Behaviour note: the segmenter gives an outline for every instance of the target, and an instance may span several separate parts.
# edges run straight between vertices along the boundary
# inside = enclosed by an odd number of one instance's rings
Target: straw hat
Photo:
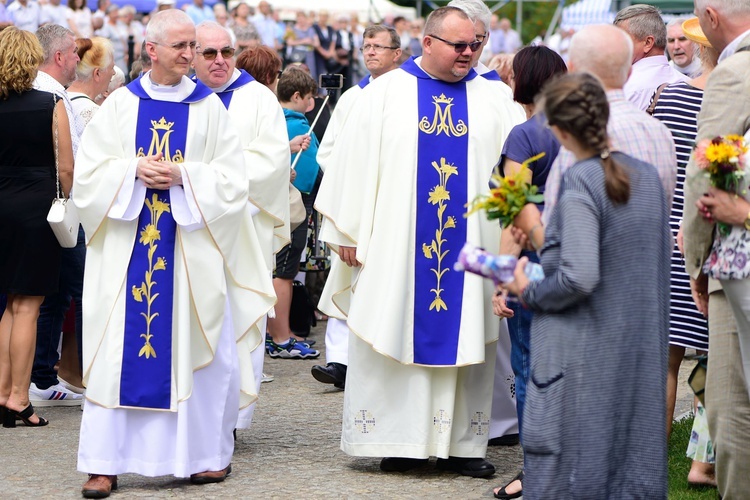
[[[696,16],[683,22],[682,29],[685,37],[692,41],[707,47],[711,47],[711,44],[706,37],[699,23],[699,20]]]

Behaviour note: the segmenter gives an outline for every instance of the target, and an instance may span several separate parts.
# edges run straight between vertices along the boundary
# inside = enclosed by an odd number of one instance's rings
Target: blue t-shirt
[[[297,175],[293,183],[293,185],[303,193],[310,194],[314,187],[318,175],[319,167],[316,159],[319,145],[318,139],[312,131],[310,147],[301,153],[300,157],[295,167]],[[289,139],[290,140],[297,136],[306,134],[310,128],[310,124],[304,114],[289,109],[283,108]],[[292,162],[296,156],[297,152],[292,155]]]
[[[560,144],[549,129],[544,126],[545,118],[541,113],[533,116],[525,122],[514,127],[509,134],[502,151],[501,166],[504,158],[520,163],[542,152],[546,153],[544,157],[528,165],[532,172],[532,185],[537,186],[540,193],[544,193],[547,177],[560,148]]]

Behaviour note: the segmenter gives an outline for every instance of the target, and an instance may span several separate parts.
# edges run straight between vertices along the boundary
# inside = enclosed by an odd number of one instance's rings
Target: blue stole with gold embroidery
[[[133,248],[127,273],[124,342],[120,386],[120,406],[154,409],[170,409],[172,389],[172,316],[174,284],[174,258],[176,234],[176,224],[172,216],[169,190],[147,189],[143,207],[138,220],[138,232]],[[170,102],[153,100],[144,92],[139,79],[128,84],[128,89],[140,98],[135,141],[137,156],[148,156],[161,152],[165,161],[180,163],[184,161],[190,104],[211,95],[211,90],[199,83],[193,93],[184,102]]]
[[[414,314],[414,360],[415,364],[452,366],[456,365],[463,299],[464,273],[454,272],[453,266],[467,238],[467,221],[463,216],[468,196],[468,165],[469,127],[466,82],[477,76],[473,70],[461,81],[453,83],[433,79],[418,66],[413,59],[405,62],[400,68],[417,77],[418,101],[418,129],[416,227]]]

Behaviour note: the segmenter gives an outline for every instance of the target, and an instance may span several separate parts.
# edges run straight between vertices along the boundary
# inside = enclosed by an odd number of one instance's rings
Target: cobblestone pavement
[[[503,484],[516,474],[522,463],[521,447],[490,447],[487,458],[497,467],[497,473],[489,479],[474,479],[435,470],[433,458],[430,465],[409,473],[381,473],[378,458],[352,458],[339,450],[339,445],[343,392],[315,381],[310,374],[310,367],[325,360],[322,353],[320,360],[286,360],[266,358],[265,371],[275,376],[274,382],[263,384],[252,428],[239,431],[233,462],[233,472],[224,483],[194,487],[188,480],[169,477],[146,478],[134,475],[124,475],[119,478],[120,489],[112,494],[112,498],[351,498],[492,498],[492,487]],[[0,429],[0,499],[59,498],[80,498],[80,488],[87,477],[75,469],[81,411],[77,408],[40,408],[38,413],[52,421],[48,427],[39,428]],[[680,384],[677,415],[687,411],[690,399],[684,380]],[[325,322],[312,332],[319,344],[323,344]],[[688,373],[694,362],[686,363],[683,372]]]

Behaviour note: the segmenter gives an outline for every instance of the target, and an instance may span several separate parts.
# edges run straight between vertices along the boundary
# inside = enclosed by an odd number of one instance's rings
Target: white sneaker
[[[54,406],[80,406],[82,403],[83,395],[75,393],[58,384],[44,390],[40,389],[32,382],[29,389],[29,398],[31,403],[35,406],[41,407]]]

